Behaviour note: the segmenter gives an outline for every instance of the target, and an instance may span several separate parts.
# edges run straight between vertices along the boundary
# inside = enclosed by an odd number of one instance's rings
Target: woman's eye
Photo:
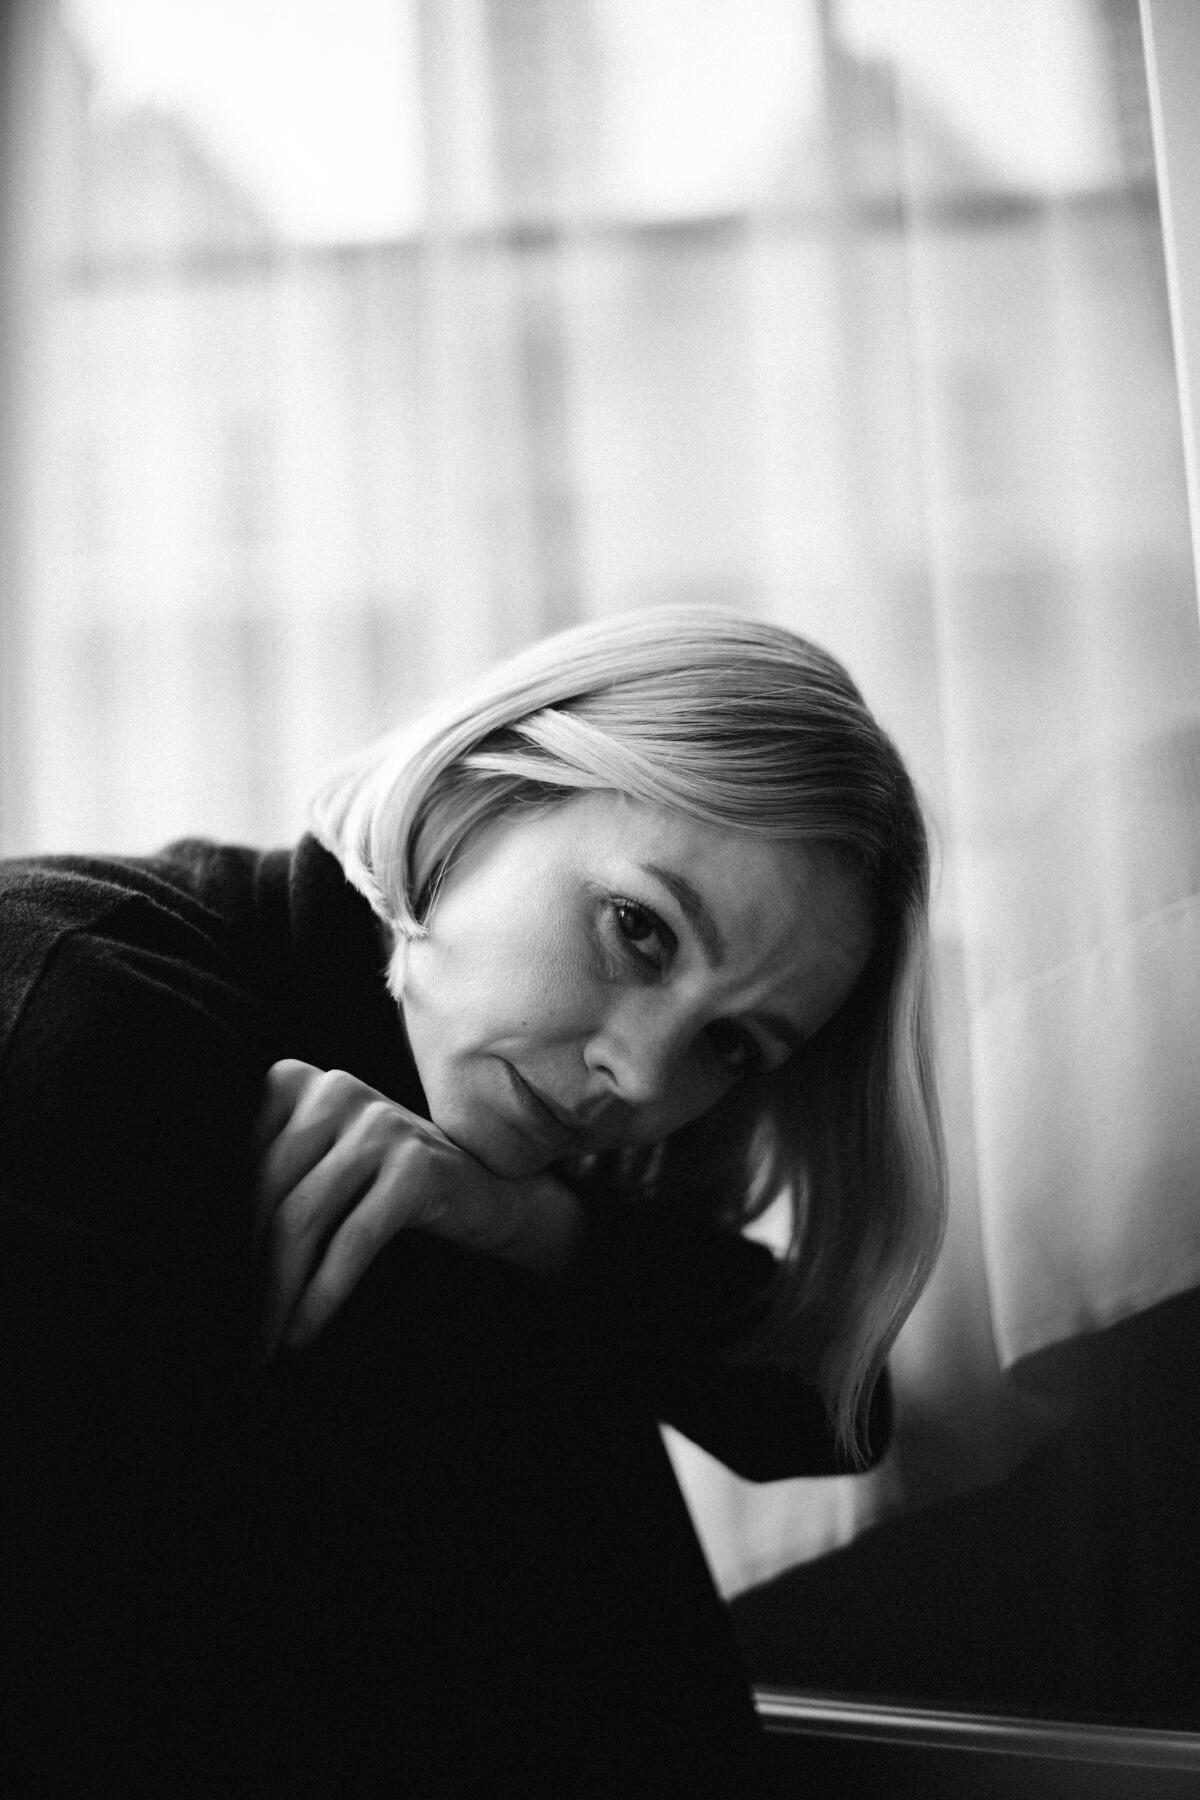
[[[750,1035],[729,1021],[719,1020],[707,1026],[707,1034],[710,1045],[719,1059],[728,1070],[738,1074],[754,1072],[763,1066],[763,1058],[758,1045]]]
[[[652,911],[636,902],[619,899],[613,902],[613,913],[620,936],[639,960],[659,970],[664,967],[674,946],[673,936],[665,925]]]

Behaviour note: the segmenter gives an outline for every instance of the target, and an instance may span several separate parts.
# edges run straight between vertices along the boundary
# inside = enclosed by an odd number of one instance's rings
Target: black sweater
[[[569,1289],[550,1294],[522,1275],[411,1232],[394,1241],[313,1349],[262,1368],[255,1351],[258,1299],[250,1237],[250,1131],[266,1068],[283,1055],[346,1070],[414,1110],[425,1111],[370,910],[328,854],[308,838],[293,852],[260,853],[190,841],[145,860],[43,859],[0,869],[0,1326],[4,1381],[5,1793],[37,1795],[99,1791],[246,1796],[465,1792],[508,1775],[535,1791],[587,1794],[709,1792],[748,1741],[749,1708],[701,1557],[659,1445],[654,1420],[666,1419],[756,1479],[837,1468],[828,1425],[815,1394],[783,1375],[728,1366],[719,1354],[752,1315],[770,1265],[763,1250],[713,1231],[666,1243],[643,1220],[597,1222],[587,1269]]]

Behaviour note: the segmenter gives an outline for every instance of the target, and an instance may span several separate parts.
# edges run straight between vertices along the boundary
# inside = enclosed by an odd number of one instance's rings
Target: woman
[[[4,889],[5,1334],[13,1428],[6,1434],[14,1592],[7,1686],[16,1791],[302,1795],[453,1794],[500,1788],[559,1795],[747,1793],[755,1739],[747,1692],[657,1433],[665,1419],[752,1479],[864,1466],[887,1438],[886,1352],[931,1267],[942,1223],[942,1170],[926,1033],[927,850],[919,809],[901,763],[840,666],[792,633],[715,612],[674,609],[581,627],[518,657],[437,717],[372,748],[317,799],[314,837],[288,856],[185,842],[144,861],[45,860],[9,868]],[[739,1229],[782,1193],[793,1202],[793,1248],[778,1264]]]

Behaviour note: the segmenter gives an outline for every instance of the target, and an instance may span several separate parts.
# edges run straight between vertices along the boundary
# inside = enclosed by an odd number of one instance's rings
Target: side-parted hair
[[[944,1159],[931,1056],[928,981],[929,848],[919,802],[899,756],[837,659],[791,631],[715,609],[672,606],[585,624],[534,645],[410,728],[394,732],[355,758],[319,794],[312,809],[313,828],[375,910],[403,937],[418,937],[445,870],[477,827],[517,808],[545,806],[582,789],[609,789],[723,829],[821,851],[862,881],[872,915],[873,943],[866,967],[842,1008],[779,1071],[745,1077],[713,1108],[660,1144],[600,1153],[578,1171],[582,1191],[672,1218],[683,1230],[701,1218],[736,1231],[783,1194],[790,1199],[793,1227],[770,1306],[757,1321],[747,1354],[800,1368],[822,1391],[847,1457],[862,1457],[868,1404],[886,1355],[933,1267],[945,1220]]]

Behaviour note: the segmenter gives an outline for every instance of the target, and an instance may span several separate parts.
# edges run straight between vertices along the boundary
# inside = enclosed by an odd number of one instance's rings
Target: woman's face
[[[586,1151],[659,1139],[709,1109],[748,1071],[775,1069],[837,1010],[862,970],[870,948],[869,918],[861,885],[823,853],[704,826],[676,812],[643,804],[610,791],[586,791],[537,813],[508,815],[475,835],[445,880],[428,919],[428,935],[402,949],[404,1019],[433,1122],[498,1175],[522,1176]]]

